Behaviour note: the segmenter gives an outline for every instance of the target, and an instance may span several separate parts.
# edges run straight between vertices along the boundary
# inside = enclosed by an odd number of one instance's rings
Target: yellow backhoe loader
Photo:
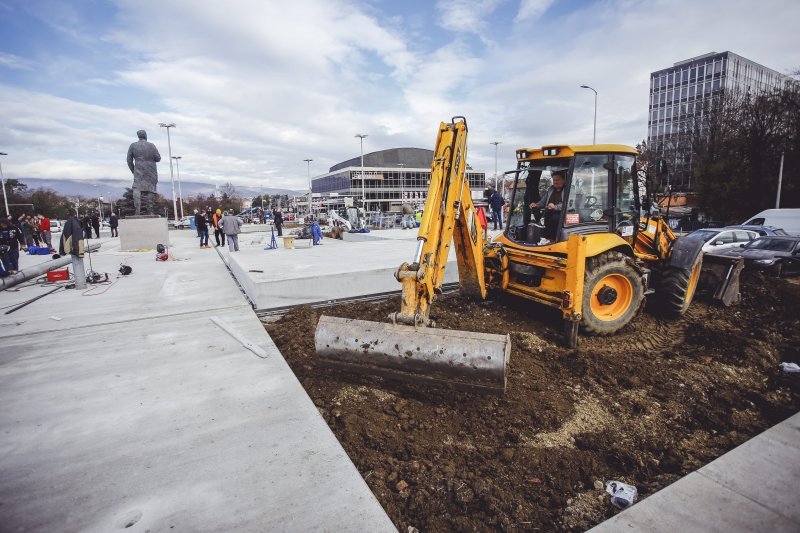
[[[454,243],[462,293],[484,299],[489,291],[502,291],[560,310],[564,319],[564,343],[571,348],[577,346],[579,326],[588,334],[606,335],[615,333],[629,323],[642,308],[646,295],[652,294],[665,314],[674,318],[683,314],[690,304],[700,281],[703,261],[702,242],[677,238],[659,215],[641,216],[639,173],[636,164],[637,150],[624,145],[606,144],[583,146],[557,145],[517,150],[517,169],[506,174],[513,176],[506,229],[502,235],[489,243],[474,206],[465,173],[467,154],[467,125],[464,117],[454,117],[451,123],[442,123],[438,132],[427,199],[418,235],[418,245],[412,263],[403,263],[395,274],[402,287],[401,308],[384,323],[321,316],[315,336],[316,351],[323,361],[353,370],[381,373],[404,379],[445,381],[469,388],[501,393],[505,389],[510,343],[509,336],[437,329],[429,317],[430,307],[441,287],[449,253]],[[716,257],[712,271],[716,297],[727,303],[738,300],[738,277],[742,263]]]

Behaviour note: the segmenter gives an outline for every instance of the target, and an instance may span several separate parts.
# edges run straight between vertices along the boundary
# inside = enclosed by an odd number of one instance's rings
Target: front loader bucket
[[[728,306],[739,302],[741,297],[739,290],[739,284],[740,274],[744,266],[744,259],[705,253],[703,260],[700,282],[702,288],[712,293],[715,300],[721,301],[723,305]]]
[[[351,371],[366,374],[377,374],[391,378],[420,383],[445,383],[462,390],[476,391],[503,395],[506,385],[506,370],[510,355],[510,335],[489,334],[424,327],[417,327],[325,316],[320,316],[315,336],[315,348],[321,362]]]

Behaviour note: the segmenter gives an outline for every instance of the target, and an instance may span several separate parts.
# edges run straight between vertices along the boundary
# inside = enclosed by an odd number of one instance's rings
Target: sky
[[[497,140],[498,171],[513,169],[515,149],[556,143],[591,144],[595,96],[581,84],[597,89],[597,141],[634,145],[646,137],[649,73],[703,53],[731,51],[786,74],[800,69],[800,2],[794,0],[555,1],[551,0],[204,0],[0,0],[0,152],[9,153],[0,160],[6,178],[24,178],[133,181],[124,159],[137,130],[144,128],[163,156],[158,171],[162,182],[170,177],[167,132],[158,123],[176,123],[170,131],[172,156],[180,156],[181,180],[307,190],[309,166],[311,177],[327,172],[330,166],[361,154],[358,134],[365,134],[364,153],[399,147],[433,148],[439,123],[464,115],[469,125],[468,164],[493,175]]]

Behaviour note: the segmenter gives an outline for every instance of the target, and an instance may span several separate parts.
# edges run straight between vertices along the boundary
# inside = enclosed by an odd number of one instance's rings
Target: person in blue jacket
[[[501,229],[502,231],[503,227],[502,215],[503,207],[506,202],[502,195],[496,190],[494,190],[490,196],[488,201],[492,211],[494,230]]]

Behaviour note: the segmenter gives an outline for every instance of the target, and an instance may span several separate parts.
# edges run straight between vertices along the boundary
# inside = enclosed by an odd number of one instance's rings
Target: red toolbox
[[[47,282],[63,281],[69,279],[69,269],[62,269],[60,270],[52,270],[47,273]]]

